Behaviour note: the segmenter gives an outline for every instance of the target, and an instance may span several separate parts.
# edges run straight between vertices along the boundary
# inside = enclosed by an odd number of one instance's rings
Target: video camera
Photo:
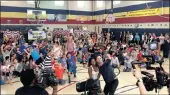
[[[155,89],[156,94],[158,89],[162,89],[164,85],[165,86],[168,86],[170,83],[168,79],[168,75],[165,74],[161,65],[159,66],[161,67],[158,67],[154,68],[156,75],[156,79],[154,79],[154,75],[149,73],[145,71],[141,71],[141,74],[145,75],[145,77],[142,77],[143,82],[145,87],[147,91],[153,91]],[[139,64],[139,62],[133,62],[132,64],[132,68],[135,69],[136,69],[135,64]]]
[[[43,88],[48,88],[46,87],[52,86],[50,87],[57,86],[58,85],[59,81],[55,75],[54,76],[54,71],[50,69],[41,70],[43,69],[41,69],[37,79],[37,85]]]

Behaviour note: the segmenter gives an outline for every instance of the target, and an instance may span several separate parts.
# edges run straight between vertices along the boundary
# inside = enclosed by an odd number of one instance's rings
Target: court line
[[[76,83],[77,82],[74,82],[70,84],[61,88],[58,90],[56,91],[58,92],[72,85]]]
[[[58,90],[56,91],[59,92],[64,89],[76,83],[84,80],[88,78],[86,78],[78,81],[71,81],[74,82],[70,84],[61,88]]]
[[[139,87],[134,87],[136,88],[127,89],[129,90],[122,91],[116,94],[117,95],[130,91],[135,89]]]
[[[128,85],[121,87],[116,90],[116,91],[124,88],[132,86],[137,86],[135,85]]]

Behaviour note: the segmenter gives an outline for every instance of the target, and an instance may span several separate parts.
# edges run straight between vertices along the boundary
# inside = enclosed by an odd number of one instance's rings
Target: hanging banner
[[[67,35],[67,37],[70,33],[70,30],[54,30],[53,32],[56,36],[63,35]]]
[[[97,15],[96,18],[96,22],[102,22],[103,20],[103,15]]]
[[[86,35],[90,33],[90,31],[86,30],[74,30],[74,33],[77,34],[82,34]]]
[[[28,32],[28,40],[32,40],[41,39],[46,39],[46,35],[47,36],[45,31],[32,31],[32,30],[31,28]]]
[[[158,8],[154,9],[146,9],[142,10],[134,11],[127,12],[126,17],[134,17],[147,16],[160,15],[160,9]]]
[[[11,38],[18,39],[20,35],[20,32],[18,31],[0,31],[4,34],[2,35],[5,36],[9,38]]]
[[[76,21],[88,21],[88,17],[83,15],[79,15],[76,17]]]

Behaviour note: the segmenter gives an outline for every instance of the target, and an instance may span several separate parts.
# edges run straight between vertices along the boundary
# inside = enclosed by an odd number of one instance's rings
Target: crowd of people
[[[78,63],[82,64],[84,68],[88,68],[89,78],[95,80],[100,78],[100,75],[102,75],[106,84],[104,91],[105,95],[114,95],[119,82],[112,68],[119,68],[123,65],[124,69],[122,70],[125,72],[131,72],[132,68],[131,62],[136,61],[145,63],[148,59],[141,55],[153,55],[155,60],[159,60],[163,58],[167,58],[170,50],[170,39],[168,34],[157,36],[153,33],[153,34],[149,33],[148,35],[144,33],[141,39],[137,32],[135,36],[131,32],[124,33],[120,32],[120,41],[111,39],[110,33],[105,33],[99,34],[95,33],[91,33],[90,35],[75,35],[74,33],[66,36],[62,35],[54,37],[53,41],[50,44],[47,39],[41,40],[36,40],[30,44],[26,43],[21,35],[16,42],[12,38],[4,39],[1,48],[0,56],[1,74],[1,82],[3,85],[5,81],[12,85],[12,81],[11,80],[15,77],[20,77],[22,83],[23,83],[24,87],[28,87],[34,84],[35,78],[40,84],[38,77],[42,75],[38,72],[48,69],[52,69],[57,79],[59,80],[59,84],[62,85],[66,83],[66,79],[70,84],[72,79],[71,75],[77,78],[76,71],[77,67],[76,64]],[[152,42],[158,42],[158,48],[154,50],[150,50],[147,45]],[[21,88],[16,91],[16,95],[23,95],[25,88]],[[35,86],[34,88],[30,88],[32,95],[39,95]],[[62,78],[66,70],[69,79]],[[43,95],[48,95],[48,93],[41,89],[39,89]],[[163,57],[160,52],[163,49]],[[141,64],[142,67],[145,67],[145,64]],[[55,93],[55,86],[54,89],[53,93]]]

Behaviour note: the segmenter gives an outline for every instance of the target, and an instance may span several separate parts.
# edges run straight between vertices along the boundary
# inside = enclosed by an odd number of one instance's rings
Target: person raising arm
[[[145,87],[143,83],[142,77],[140,71],[139,71],[135,69],[133,72],[133,74],[136,78],[137,80],[137,84],[139,88],[140,94],[141,95],[145,95],[146,93],[147,92]]]

